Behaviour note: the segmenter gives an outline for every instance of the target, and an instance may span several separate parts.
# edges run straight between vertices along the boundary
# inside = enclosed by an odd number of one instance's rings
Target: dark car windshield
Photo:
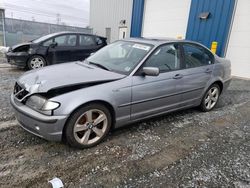
[[[48,34],[50,35],[46,35],[36,39],[32,40],[31,42],[35,43],[39,43],[48,39],[56,35],[54,34]]]
[[[127,75],[133,70],[136,66],[146,55],[151,49],[152,45],[133,42],[123,41],[117,41],[105,47],[98,51],[87,59],[87,62],[94,64],[98,64],[104,67],[108,70],[116,72]]]

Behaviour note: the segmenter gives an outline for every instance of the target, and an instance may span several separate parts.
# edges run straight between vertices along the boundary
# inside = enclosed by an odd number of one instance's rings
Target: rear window
[[[79,45],[82,46],[91,46],[96,45],[96,44],[92,36],[84,35],[80,35],[79,40]]]
[[[96,37],[96,44],[99,45],[103,44],[103,40],[99,37]]]

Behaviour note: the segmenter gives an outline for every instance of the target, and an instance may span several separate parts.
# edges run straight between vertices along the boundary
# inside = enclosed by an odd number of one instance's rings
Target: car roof
[[[58,32],[49,34],[47,34],[53,36],[53,37],[58,35],[65,34],[83,34],[88,35],[95,36],[103,38],[106,38],[101,36],[100,36],[87,33],[75,31],[60,31],[62,32]]]
[[[176,42],[179,43],[188,43],[195,44],[202,47],[206,49],[212,53],[209,48],[202,44],[195,41],[187,40],[183,39],[169,38],[163,38],[165,37],[160,38],[156,37],[152,38],[139,37],[137,38],[127,38],[122,40],[124,41],[128,41],[140,43],[150,44],[155,46],[159,46],[163,44]],[[214,56],[217,56],[215,53]]]
[[[192,41],[180,39],[170,38],[163,38],[165,37],[159,38],[150,38],[140,37],[138,38],[127,38],[122,40],[126,41],[137,42],[141,43],[145,43],[153,45],[159,45],[167,43],[178,42],[185,42],[197,44],[201,45],[199,43]]]

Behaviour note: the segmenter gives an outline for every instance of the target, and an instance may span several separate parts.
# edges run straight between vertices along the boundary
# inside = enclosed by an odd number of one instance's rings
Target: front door
[[[173,109],[178,108],[178,104],[181,98],[180,89],[180,84],[182,80],[179,74],[179,71],[181,67],[180,54],[180,50],[178,45],[174,44],[168,44],[157,48],[145,63],[144,63],[142,68],[145,67],[155,67],[159,68],[160,72],[159,76],[152,76],[134,75],[132,82],[132,94],[131,117],[132,120],[138,119],[167,111]]]
[[[211,43],[214,41],[218,42],[217,55],[224,56],[231,24],[232,17],[235,5],[235,0],[192,0],[187,30],[186,39],[196,41],[203,44],[209,48],[211,47]]]

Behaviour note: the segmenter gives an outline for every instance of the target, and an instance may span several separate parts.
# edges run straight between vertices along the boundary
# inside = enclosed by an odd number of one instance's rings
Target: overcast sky
[[[0,0],[3,1],[5,9],[5,16],[8,17],[19,18],[17,19],[33,20],[41,22],[56,23],[64,23],[67,25],[82,27],[85,27],[89,25],[89,0]]]

